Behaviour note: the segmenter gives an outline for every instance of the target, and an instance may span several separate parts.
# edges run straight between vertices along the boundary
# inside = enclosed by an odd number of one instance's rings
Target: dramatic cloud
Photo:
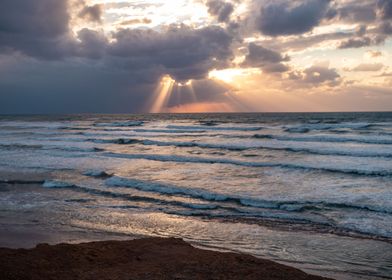
[[[374,1],[354,1],[337,1],[336,14],[336,18],[343,22],[352,23],[369,23],[375,21],[377,14],[376,15],[375,5]]]
[[[337,73],[336,69],[332,69],[324,66],[313,66],[304,70],[304,74],[303,81],[307,83],[315,84],[319,84],[327,82],[335,82],[341,76]]]
[[[369,46],[373,44],[372,40],[368,37],[363,37],[365,38],[350,39],[342,42],[339,46],[340,49],[351,48],[360,48],[365,46]]]
[[[288,93],[304,91],[304,100],[308,93],[319,93],[325,91],[336,94],[355,87],[360,88],[377,85],[380,89],[390,87],[392,21],[391,12],[392,0],[250,0],[246,1],[226,0],[165,1],[161,0],[126,1],[42,0],[2,0],[0,12],[0,113],[91,112],[141,112],[150,110],[149,104],[162,93],[166,101],[156,108],[172,111],[187,109],[213,108],[249,110],[242,105],[240,100],[248,100],[247,90],[253,94],[271,93],[271,104],[277,94],[280,98]]]
[[[280,62],[290,61],[288,56],[283,56],[279,53],[272,50],[267,49],[261,46],[254,43],[250,43],[248,47],[248,53],[245,58],[244,63],[243,61],[242,66],[247,67],[255,67],[263,69],[266,72],[272,73],[275,72],[286,72],[289,68],[285,65]]]
[[[380,24],[379,29],[379,33],[387,35],[392,35],[392,23],[390,22],[384,22]]]
[[[179,27],[173,25],[163,32],[159,32],[151,30],[129,29],[125,29],[120,31],[114,35],[116,42],[110,46],[109,53],[112,56],[121,58],[124,67],[138,69],[149,69],[153,68],[164,74],[168,74],[176,80],[180,81],[192,79],[201,79],[207,77],[210,70],[229,66],[230,62],[233,57],[231,46],[232,42],[232,37],[223,29],[219,27],[207,27],[199,29],[193,29],[183,25]]]
[[[216,17],[219,22],[225,22],[229,20],[231,15],[234,10],[233,4],[220,0],[207,0],[206,4],[208,8],[208,12],[212,15]]]
[[[294,71],[289,73],[289,79],[313,86],[325,85],[332,86],[337,86],[340,82],[340,76],[336,69],[329,67],[329,63],[319,63],[307,68],[302,71]]]
[[[108,47],[108,41],[103,33],[88,29],[84,28],[77,33],[80,43],[78,44],[77,55],[93,59],[98,59],[104,57],[105,54]]]
[[[67,12],[67,0],[41,0],[37,1],[25,0],[13,1],[15,0],[2,0],[0,12],[0,51],[20,52],[32,56],[48,59],[57,59],[66,56],[70,51],[72,43],[70,43],[68,26],[69,20],[69,16]]]
[[[377,6],[379,9],[380,14],[383,20],[384,19],[392,19],[392,2],[389,0],[378,0]]]
[[[82,9],[79,14],[79,17],[84,18],[90,20],[90,21],[101,22],[102,12],[101,6],[99,5],[95,5],[91,6],[87,6]]]
[[[271,1],[261,7],[260,14],[257,20],[257,26],[263,34],[273,36],[301,34],[310,31],[319,24],[322,19],[326,16],[330,2],[329,0],[313,0],[291,1],[277,0],[279,1]]]

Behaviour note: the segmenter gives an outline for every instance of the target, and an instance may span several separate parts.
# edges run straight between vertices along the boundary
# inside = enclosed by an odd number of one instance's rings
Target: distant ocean
[[[85,233],[94,232],[111,239],[121,236],[177,236],[203,247],[240,251],[292,265],[312,273],[343,279],[392,279],[392,113],[312,113],[256,114],[178,114],[122,115],[24,116],[0,116],[0,228],[5,229],[12,227],[38,227],[48,231]]]

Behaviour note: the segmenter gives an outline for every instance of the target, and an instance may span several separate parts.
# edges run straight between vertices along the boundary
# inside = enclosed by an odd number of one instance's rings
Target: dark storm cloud
[[[377,16],[375,7],[376,5],[374,1],[370,1],[366,0],[367,1],[353,1],[345,3],[336,7],[336,18],[340,21],[352,23],[369,23],[375,21]]]
[[[352,35],[346,32],[333,32],[331,33],[321,34],[306,36],[298,36],[287,38],[286,37],[284,41],[278,40],[275,38],[267,39],[262,42],[264,46],[270,49],[282,51],[286,51],[290,50],[299,51],[304,50],[308,48],[326,41],[330,41],[343,40],[351,37]]]
[[[230,65],[233,58],[232,46],[233,38],[225,29],[215,26],[209,26],[197,29],[184,25],[163,27],[158,31],[150,29],[123,29],[112,33],[112,41],[102,32],[85,28],[72,35],[68,27],[70,19],[67,10],[67,0],[23,0],[17,1],[5,0],[1,3],[0,16],[0,59],[6,57],[13,61],[10,67],[2,68],[2,61],[0,61],[0,113],[77,112],[129,112],[146,111],[146,102],[154,91],[160,78],[168,74],[179,82],[194,78],[195,93],[202,101],[222,99],[224,90],[203,81],[211,69],[220,69]],[[72,8],[82,10],[81,17],[96,20],[100,19],[100,13],[91,7],[83,8],[84,1],[80,1]],[[210,85],[211,91],[205,90]],[[199,90],[206,91],[200,94]]]
[[[106,35],[101,31],[84,28],[73,34],[69,27],[68,0],[0,0],[0,113],[29,113],[52,112],[62,113],[91,112],[136,112],[148,109],[143,107],[162,76],[169,75],[180,83],[192,79],[193,92],[188,88],[176,85],[169,106],[194,102],[195,94],[199,102],[224,102],[228,88],[206,78],[211,70],[233,66],[234,53],[239,49],[247,49],[242,67],[258,67],[265,73],[283,73],[303,86],[334,85],[340,83],[340,75],[336,70],[327,66],[313,66],[301,71],[293,71],[284,63],[290,60],[284,53],[290,50],[302,50],[326,41],[340,41],[340,48],[364,47],[382,43],[392,32],[390,17],[390,1],[376,0],[351,1],[307,0],[253,0],[258,3],[248,27],[240,18],[230,22],[234,5],[224,0],[200,0],[208,6],[209,11],[225,28],[214,26],[195,27],[182,25],[159,26],[154,29],[123,29]],[[77,22],[86,21],[100,22],[102,15],[101,6],[86,6],[85,1],[79,0],[73,8]],[[333,32],[328,34],[312,34],[306,33],[323,24],[343,22],[353,23],[361,28],[357,30]],[[104,6],[119,8],[129,7],[141,10],[152,5],[159,9],[159,4],[120,2]],[[241,39],[254,36],[256,32],[272,36],[260,43],[247,44]],[[122,27],[138,23],[151,23],[149,19],[141,17],[122,22]],[[2,60],[4,56],[16,60],[9,65]],[[277,37],[286,35],[299,35],[287,37]]]
[[[356,23],[359,27],[357,31],[352,34],[351,38],[341,42],[338,47],[339,49],[354,48],[358,48],[383,44],[390,34],[392,34],[392,29],[388,20],[391,18],[392,12],[392,1],[388,0],[367,0],[362,2],[356,1],[352,1],[346,2],[336,8],[337,14],[335,21],[341,22]],[[374,28],[366,28],[370,24],[377,26]]]
[[[392,1],[390,0],[378,0],[377,5],[380,14],[382,19],[392,19]]]
[[[339,47],[340,49],[351,48],[359,48],[372,45],[372,40],[368,37],[364,37],[362,38],[355,38],[349,39],[340,43]]]
[[[250,43],[248,46],[248,53],[245,58],[244,63],[243,61],[242,66],[247,67],[254,67],[261,68],[265,72],[271,73],[282,72],[286,72],[289,68],[285,65],[280,62],[289,61],[291,59],[287,56],[288,55],[284,56],[278,52],[268,49],[254,43]]]
[[[336,69],[332,69],[324,66],[313,66],[304,70],[304,74],[303,81],[307,83],[315,84],[319,84],[327,82],[333,82],[337,80],[341,76],[337,73]]]
[[[79,16],[79,17],[90,20],[90,21],[101,22],[102,12],[101,6],[97,4],[96,5],[90,6],[86,6],[80,11]]]
[[[384,22],[379,25],[378,32],[381,34],[388,35],[392,35],[392,23],[390,22]]]
[[[315,86],[325,85],[330,86],[334,86],[338,85],[341,81],[340,76],[336,69],[331,68],[327,65],[314,65],[308,68],[307,68],[302,71],[293,71],[288,73],[289,79],[296,81],[305,85],[314,87]]]
[[[289,60],[289,56],[283,56],[279,53],[275,51],[267,49],[262,46],[258,45],[254,43],[250,43],[248,47],[249,52],[245,60],[245,64],[256,67],[261,66],[265,63],[276,63]]]
[[[41,0],[37,1],[25,0],[2,0],[0,5],[0,51],[16,51],[21,52],[30,56],[34,56],[46,59],[56,59],[66,56],[72,47],[72,43],[69,38],[68,27],[69,16],[67,12],[67,0]]]
[[[368,0],[358,1],[350,0],[344,1],[300,0],[289,1],[281,0],[275,1],[267,0],[257,1],[253,0],[253,10],[259,10],[260,13],[250,12],[247,22],[251,22],[254,17],[257,30],[266,35],[272,36],[275,38],[262,40],[262,44],[267,47],[272,49],[281,51],[294,50],[303,50],[309,47],[328,41],[337,41],[337,45],[339,49],[358,48],[383,44],[388,37],[392,34],[392,27],[391,22],[388,18],[390,14],[390,8],[392,1],[388,0]],[[304,34],[317,26],[325,26],[329,24],[355,24],[357,28],[351,31],[342,31],[338,30],[320,34]],[[248,24],[248,29],[253,29],[252,24]]]
[[[266,35],[275,36],[301,34],[310,31],[319,24],[324,17],[327,16],[328,9],[330,2],[329,0],[300,0],[292,1],[281,0],[277,1],[270,1],[266,4],[262,5],[259,16],[256,20],[256,24],[260,32]]]
[[[108,54],[113,57],[120,57],[123,65],[128,68],[154,68],[162,72],[162,74],[169,74],[175,79],[181,81],[191,79],[200,79],[205,78],[210,70],[216,68],[221,68],[229,65],[233,55],[231,48],[232,38],[225,30],[219,27],[210,26],[199,29],[194,29],[183,25],[181,26],[170,26],[166,31],[158,32],[153,30],[125,29],[120,31],[114,35],[116,42],[110,46]]]
[[[88,58],[93,59],[98,59],[102,58],[105,54],[108,46],[108,41],[103,33],[85,28],[80,30],[77,35],[80,42],[78,45],[77,54],[79,56]]]
[[[207,0],[206,4],[208,8],[208,12],[212,15],[216,17],[219,22],[225,22],[229,20],[231,15],[234,10],[234,7],[231,3],[220,0]]]
[[[358,48],[376,45],[378,45],[384,42],[386,38],[385,36],[381,35],[376,35],[374,36],[368,36],[353,38],[347,40],[340,43],[338,47],[340,49],[354,48]]]
[[[84,112],[113,113],[142,112],[145,107],[146,93],[153,92],[156,85],[140,81],[136,82],[130,79],[130,73],[121,69],[100,67],[93,64],[81,63],[77,61],[55,62],[41,61],[25,57],[17,57],[5,68],[0,67],[0,113],[75,113]]]
[[[69,22],[66,0],[39,0],[35,1],[25,0],[16,1],[10,0],[4,0],[0,12],[0,52],[19,52],[35,58],[56,60],[75,57],[93,59],[101,59],[108,67],[119,66],[125,68],[138,79],[154,81],[161,75],[168,74],[177,80],[200,79],[205,78],[211,69],[218,69],[229,65],[233,55],[231,48],[233,38],[223,28],[210,26],[199,29],[194,29],[185,25],[168,27],[160,32],[149,29],[123,29],[113,34],[114,42],[110,43],[103,33],[87,29],[83,29],[78,32],[76,38],[72,37],[68,28]],[[77,2],[81,9],[79,15],[97,21],[101,16],[100,6],[83,6],[84,2]]]

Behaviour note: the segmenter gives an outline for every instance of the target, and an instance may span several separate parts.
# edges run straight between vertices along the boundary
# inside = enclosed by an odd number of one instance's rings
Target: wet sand
[[[270,261],[242,254],[217,252],[195,248],[180,239],[146,238],[127,241],[106,241],[75,244],[61,244],[55,245],[41,244],[32,249],[18,249],[0,248],[0,263],[1,279],[114,279],[118,280],[145,279],[255,279],[276,280],[280,279],[315,280],[328,279],[322,277],[309,275],[297,269]]]

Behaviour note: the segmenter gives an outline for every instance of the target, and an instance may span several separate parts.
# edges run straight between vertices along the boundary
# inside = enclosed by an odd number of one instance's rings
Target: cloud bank
[[[174,21],[162,22],[159,17],[149,17],[152,10],[165,16],[165,2],[153,3],[148,1],[96,4],[79,0],[2,0],[0,12],[0,113],[16,113],[137,112],[148,111],[148,103],[163,77],[169,76],[175,83],[172,87],[171,97],[167,101],[168,108],[188,107],[195,102],[217,104],[233,102],[240,90],[236,84],[228,84],[210,77],[210,71],[252,69],[258,70],[258,80],[269,79],[278,87],[273,90],[285,92],[286,88],[311,88],[316,93],[328,88],[332,91],[349,90],[349,86],[359,82],[352,78],[353,73],[376,73],[378,89],[386,88],[390,81],[381,79],[381,71],[388,72],[391,65],[375,61],[360,61],[357,56],[355,65],[335,67],[331,62],[320,64],[316,54],[309,62],[307,53],[324,51],[334,57],[336,53],[363,49],[364,56],[377,60],[389,57],[388,48],[383,46],[390,43],[392,32],[392,2],[388,0],[294,0],[229,1],[223,0],[194,1],[188,12],[179,10]],[[204,9],[205,15],[195,18],[194,9]],[[175,11],[167,10],[169,20]],[[266,91],[269,85],[260,84]],[[368,47],[377,47],[382,49],[372,50]]]

